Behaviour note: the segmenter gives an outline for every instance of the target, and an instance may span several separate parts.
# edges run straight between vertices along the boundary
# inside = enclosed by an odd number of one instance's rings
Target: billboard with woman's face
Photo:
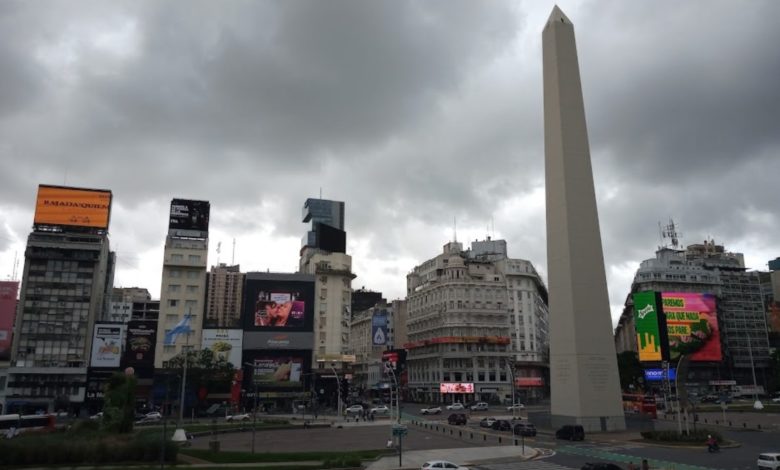
[[[269,331],[292,332],[313,331],[314,294],[314,281],[278,279],[253,279],[250,272],[245,280],[242,316],[245,331]]]

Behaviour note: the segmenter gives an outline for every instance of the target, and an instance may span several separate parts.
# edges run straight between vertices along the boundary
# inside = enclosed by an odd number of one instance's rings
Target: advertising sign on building
[[[156,330],[157,322],[153,320],[138,320],[129,322],[127,327],[125,355],[125,366],[140,367],[153,367],[156,341]]]
[[[242,347],[245,349],[262,349],[285,350],[312,350],[314,342],[313,332],[279,332],[251,331],[243,333],[243,343]]]
[[[95,367],[120,368],[122,354],[122,346],[125,334],[126,325],[112,324],[104,324],[96,323],[94,327],[92,351],[90,366]]]
[[[455,393],[474,393],[474,383],[455,383],[449,382],[447,383],[440,383],[440,393],[444,394]]]
[[[18,281],[0,281],[0,360],[6,360],[10,359],[13,327],[16,313],[18,285]]]
[[[657,300],[657,294],[653,291],[638,292],[633,294],[635,326],[636,326],[637,341],[640,361],[663,361],[664,338],[662,338],[662,332],[659,321],[661,317]]]
[[[387,344],[388,340],[388,314],[387,310],[384,309],[380,310],[375,310],[372,317],[372,344],[375,346],[383,346]]]
[[[244,297],[242,313],[244,331],[276,331],[280,332],[295,331],[313,331],[314,291],[314,280],[297,280],[292,277],[309,277],[303,275],[291,276],[287,279],[283,278],[276,279],[272,273],[269,279],[256,278],[254,273],[248,273],[244,284]]]
[[[204,232],[208,232],[209,223],[210,207],[209,201],[205,201],[178,199],[173,199],[170,208],[169,229],[187,231]]]
[[[72,226],[88,227],[102,229],[107,229],[109,225],[112,196],[112,191],[43,185],[39,185],[38,190],[34,220],[34,225]]]
[[[715,295],[707,293],[683,293],[665,292],[661,294],[668,335],[670,360],[675,361],[682,355],[690,356],[691,361],[713,361],[718,362],[722,360],[722,356]]]
[[[644,377],[646,381],[664,381],[664,370],[659,368],[654,368],[652,369],[644,369]],[[670,368],[668,374],[669,375],[668,379],[672,381],[676,379],[676,368]]]
[[[217,356],[223,358],[233,365],[234,368],[241,369],[243,331],[238,329],[204,329],[202,332],[202,348],[211,350]]]
[[[384,367],[390,367],[398,378],[405,371],[406,365],[406,350],[402,349],[396,349],[382,352],[382,362],[387,365]]]
[[[303,373],[303,358],[294,356],[259,356],[253,360],[253,380],[256,384],[274,387],[300,387]]]
[[[544,382],[542,377],[517,377],[515,380],[515,385],[518,387],[543,387]]]

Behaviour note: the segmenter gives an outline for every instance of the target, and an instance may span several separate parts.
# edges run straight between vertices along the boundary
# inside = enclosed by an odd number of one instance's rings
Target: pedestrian
[[[648,470],[650,469],[649,464],[647,459],[643,459],[641,465],[641,470]]]

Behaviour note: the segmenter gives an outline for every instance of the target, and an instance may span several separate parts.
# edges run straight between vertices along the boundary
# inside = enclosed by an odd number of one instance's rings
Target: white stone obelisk
[[[543,64],[548,275],[549,287],[551,418],[553,426],[580,424],[588,431],[623,430],[625,426],[615,348],[612,336],[611,318],[581,85],[573,25],[556,5],[543,31]]]

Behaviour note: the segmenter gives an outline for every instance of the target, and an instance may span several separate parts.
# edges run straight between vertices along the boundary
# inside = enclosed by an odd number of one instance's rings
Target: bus
[[[30,415],[9,414],[5,415],[0,415],[0,436],[4,436],[12,427],[18,433],[37,430],[52,430],[55,428],[56,416],[52,414]]]
[[[623,407],[625,413],[634,414],[640,414],[649,416],[654,419],[657,418],[657,409],[655,397],[641,394],[631,394],[625,393],[622,395]]]

